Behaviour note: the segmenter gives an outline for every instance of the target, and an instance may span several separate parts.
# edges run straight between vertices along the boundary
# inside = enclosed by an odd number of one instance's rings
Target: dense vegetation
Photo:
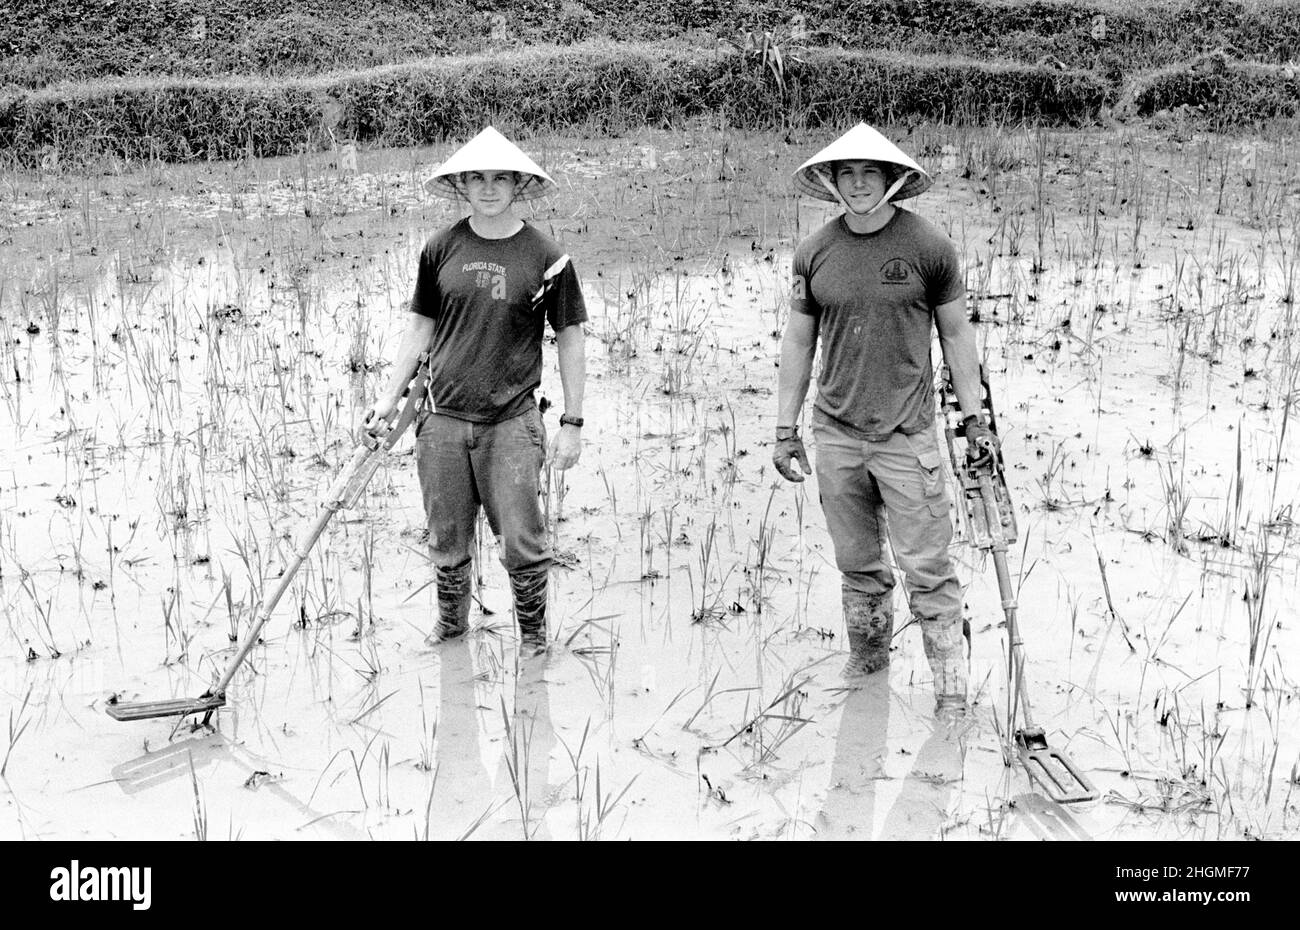
[[[487,114],[528,127],[662,123],[708,108],[741,125],[816,123],[852,114],[1085,122],[1117,107],[1138,114],[1182,106],[1207,122],[1239,122],[1297,114],[1300,19],[1294,1],[1160,0],[1140,6],[1109,0],[811,0],[796,5],[776,0],[506,0],[374,0],[359,17],[355,2],[318,0],[54,0],[0,4],[0,147],[29,160],[43,147],[180,158],[245,151],[280,152],[324,138],[416,143],[462,131]]]
[[[886,120],[918,115],[932,118],[1068,121],[1095,116],[1107,97],[1108,85],[1091,74],[1020,65],[998,65],[948,58],[920,60],[867,53],[814,51],[788,65],[779,84],[742,53],[648,45],[631,47],[600,44],[558,49],[535,49],[281,82],[271,86],[251,81],[138,80],[112,84],[81,84],[0,99],[0,147],[35,157],[43,150],[84,148],[127,156],[172,159],[273,154],[344,138],[401,145],[463,135],[491,121],[503,129],[542,131],[578,126],[597,132],[619,131],[642,125],[665,125],[695,114],[712,111],[738,126],[765,126],[784,121],[803,125],[836,124],[863,117]]]
[[[781,43],[1035,62],[1048,58],[1061,67],[1126,71],[1174,63],[1217,50],[1237,59],[1280,64],[1300,56],[1300,19],[1294,2],[1221,0],[1129,4],[1106,0],[814,0],[794,4],[781,0],[669,0],[634,4],[618,0],[374,0],[359,17],[356,3],[332,0],[57,0],[0,4],[0,81],[34,88],[58,80],[130,75],[312,74],[328,70],[352,70],[436,55],[465,54],[535,43],[564,45],[596,37],[634,43],[674,39],[702,47],[749,32],[771,32]],[[793,41],[790,24],[794,14],[803,16],[806,36]]]

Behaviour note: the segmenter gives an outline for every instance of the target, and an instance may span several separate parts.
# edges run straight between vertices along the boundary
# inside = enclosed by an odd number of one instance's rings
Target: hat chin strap
[[[823,185],[848,212],[860,217],[866,217],[870,216],[887,204],[909,180],[910,176],[914,173],[913,169],[908,169],[899,177],[874,206],[865,211],[854,210],[845,199],[823,169],[819,166],[814,172]]]

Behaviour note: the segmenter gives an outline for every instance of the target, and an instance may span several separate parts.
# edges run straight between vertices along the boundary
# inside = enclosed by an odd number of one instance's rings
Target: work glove
[[[1000,441],[997,436],[978,416],[970,415],[963,422],[965,433],[967,461],[971,467],[984,467],[992,464],[1000,450]]]
[[[781,475],[788,481],[801,482],[805,480],[804,475],[812,473],[805,448],[796,428],[779,429],[773,452],[773,464]],[[796,459],[802,467],[802,474],[792,466]]]

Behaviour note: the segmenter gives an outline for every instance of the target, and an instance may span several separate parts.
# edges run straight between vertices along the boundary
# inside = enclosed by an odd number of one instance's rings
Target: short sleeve
[[[966,292],[964,278],[954,244],[945,237],[941,237],[932,248],[924,269],[927,301],[933,308],[965,297]]]
[[[811,251],[803,247],[796,249],[792,265],[792,278],[790,302],[790,308],[792,312],[816,317],[820,315],[821,309],[813,295],[810,287]]]
[[[544,293],[542,305],[551,328],[556,331],[571,325],[587,322],[588,316],[578,277],[569,256],[565,254],[555,258],[544,273],[543,286]]]
[[[417,267],[415,289],[411,304],[411,311],[424,317],[435,318],[439,315],[440,302],[437,278],[441,243],[441,237],[435,236],[428,241],[420,254]]]

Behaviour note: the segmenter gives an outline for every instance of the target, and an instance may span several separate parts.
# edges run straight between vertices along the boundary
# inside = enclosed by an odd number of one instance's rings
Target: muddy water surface
[[[464,642],[429,648],[434,606],[409,440],[390,457],[356,510],[340,514],[293,585],[211,729],[108,719],[106,702],[198,696],[220,672],[336,471],[396,340],[420,242],[455,214],[420,187],[445,150],[363,153],[358,173],[329,166],[328,158],[4,179],[0,565],[6,632],[0,659],[0,709],[12,715],[0,814],[3,838],[1068,838],[1294,837],[1297,762],[1294,375],[1297,180],[1287,146],[1262,142],[1247,176],[1240,140],[1204,137],[1171,142],[1151,131],[1046,135],[921,127],[913,146],[942,176],[915,207],[942,224],[960,247],[1000,417],[1021,539],[1012,554],[1035,722],[1093,778],[1102,799],[1067,810],[1046,801],[1002,748],[1007,725],[1006,636],[993,569],[962,539],[954,544],[973,626],[974,713],[960,727],[936,724],[928,670],[914,628],[899,633],[889,672],[852,686],[843,681],[838,582],[813,483],[785,485],[769,466],[777,357],[792,246],[832,214],[788,197],[785,173],[820,142],[695,130],[610,141],[543,139],[535,147],[565,184],[533,218],[573,253],[590,302],[587,422],[581,463],[551,480],[546,502],[556,546],[550,654],[520,658],[493,541],[483,532],[481,601]],[[560,396],[551,347],[542,393]]]

